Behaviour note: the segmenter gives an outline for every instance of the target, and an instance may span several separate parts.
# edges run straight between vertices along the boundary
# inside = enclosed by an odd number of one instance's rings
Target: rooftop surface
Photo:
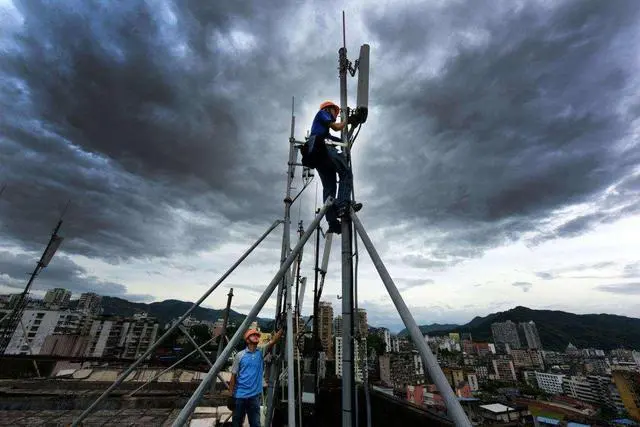
[[[171,426],[181,409],[154,409],[99,410],[92,414],[83,422],[83,426],[89,427],[108,426],[146,426],[160,427]],[[0,425],[27,426],[34,426],[69,425],[82,414],[82,410],[2,410],[0,414]],[[215,422],[218,417],[223,421],[227,421],[231,412],[225,407],[197,407],[189,426],[216,426]]]
[[[509,411],[514,411],[515,409],[504,405],[499,403],[493,403],[495,404],[482,405],[479,407],[494,413],[501,413]]]

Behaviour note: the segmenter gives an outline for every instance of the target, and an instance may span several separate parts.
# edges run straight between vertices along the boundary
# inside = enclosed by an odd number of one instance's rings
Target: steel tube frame
[[[292,111],[289,144],[289,152],[286,189],[284,203],[285,203],[284,216],[283,238],[281,252],[281,266],[289,254],[291,245],[290,240],[290,213],[293,202],[291,198],[291,189],[295,171],[295,165],[297,158],[297,154],[294,135],[295,131],[295,98],[292,98]],[[274,407],[275,388],[280,374],[280,362],[275,356],[280,350],[280,346],[277,344],[271,349],[272,361],[270,368],[267,395],[267,406],[265,420],[265,424],[269,427],[273,415]],[[279,316],[282,309],[283,292],[287,290],[287,286],[292,281],[287,271],[278,287],[276,306],[276,318]],[[288,334],[285,341],[289,342]]]
[[[202,356],[209,366],[209,367],[213,367],[213,363],[211,361],[204,352],[202,348],[203,347],[198,346],[197,342],[195,341],[184,327],[182,324],[179,328],[179,329],[187,338],[190,342],[196,349],[197,352]],[[222,383],[226,385],[226,383],[222,376],[218,373],[217,377]]]
[[[266,302],[287,272],[302,248],[318,225],[328,209],[333,203],[333,198],[329,198],[293,250],[286,259],[274,277],[256,303],[252,308],[227,345],[221,354],[181,411],[173,424],[173,427],[179,427],[185,425],[212,379],[221,369],[233,349],[242,337],[245,331],[248,327],[255,319]]]
[[[130,373],[146,359],[164,340],[174,332],[191,313],[196,308],[236,269],[261,242],[283,221],[277,219],[263,234],[216,282],[205,292],[200,299],[196,302],[157,340],[147,350],[144,354],[140,357],[121,374],[108,389],[103,392],[72,424],[72,427],[78,427],[80,422],[88,416],[102,400],[103,400],[128,377]]]
[[[368,252],[401,318],[421,356],[427,372],[436,385],[444,400],[450,416],[457,427],[470,427],[471,425],[461,405],[449,384],[436,359],[423,337],[418,326],[398,290],[358,217],[352,209],[351,216],[357,232]]]
[[[186,329],[181,325],[178,329],[186,336],[189,341],[195,348],[208,364],[209,366],[210,367],[214,365],[197,343],[190,335]]]

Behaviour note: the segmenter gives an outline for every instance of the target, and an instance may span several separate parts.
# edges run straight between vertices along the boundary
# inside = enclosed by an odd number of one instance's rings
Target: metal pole
[[[295,171],[295,166],[297,155],[294,136],[295,130],[295,98],[292,97],[292,109],[289,144],[289,150],[286,191],[285,200],[283,238],[281,252],[281,266],[289,254],[290,250],[290,213],[293,202],[291,198],[291,189]],[[273,362],[270,367],[267,397],[267,406],[265,420],[266,426],[270,426],[274,408],[274,403],[275,389],[280,372],[280,364],[278,360],[275,356],[280,350],[280,346],[277,344],[272,348],[271,353]],[[289,274],[285,274],[282,281],[278,287],[276,306],[276,318],[281,313],[282,307],[283,293],[290,282]]]
[[[445,402],[449,414],[457,427],[466,427],[471,425],[461,405],[449,384],[436,359],[423,337],[421,332],[377,252],[374,246],[361,223],[356,214],[352,210],[351,217],[356,229],[374,264],[384,284],[414,343],[421,355],[424,364],[430,377],[435,383]]]
[[[101,401],[105,399],[114,389],[118,387],[131,372],[139,365],[168,337],[174,332],[191,313],[196,308],[240,265],[244,260],[282,221],[277,219],[267,230],[221,277],[217,282],[213,284],[205,294],[195,303],[154,343],[148,348],[146,352],[124,371],[114,382],[110,387],[106,390],[73,422],[72,427],[77,427],[81,421],[89,415]]]
[[[352,298],[353,286],[352,243],[351,238],[352,228],[348,209],[342,217],[342,228],[341,232],[342,240],[342,314],[343,318],[342,349],[342,427],[352,427],[353,423],[352,417],[354,376],[352,331],[353,325],[352,315],[353,309],[353,302]],[[339,52],[340,101],[341,105],[341,121],[345,122],[348,118],[347,103],[347,69],[348,65],[346,43],[345,14],[343,10],[342,14],[343,28],[343,45]],[[346,126],[342,131],[343,154],[349,164],[348,135]]]
[[[177,427],[185,425],[212,379],[220,370],[233,349],[242,337],[245,331],[251,323],[257,316],[259,312],[289,269],[295,258],[320,222],[327,210],[333,203],[333,198],[329,198],[296,246],[289,255],[263,293],[252,308],[221,354],[191,397],[174,422],[172,426]]]
[[[294,343],[293,336],[294,332],[293,323],[293,306],[292,308],[293,281],[287,282],[286,303],[286,308],[287,312],[286,319],[286,339],[287,373],[287,390],[288,412],[287,426],[296,427],[295,386],[295,375],[294,370],[295,366],[294,357]],[[297,255],[298,259],[303,250],[301,246]]]
[[[333,233],[328,233],[325,237],[325,242],[323,252],[323,257],[321,266],[320,271],[320,283],[318,289],[318,299],[321,297],[323,289],[325,279],[328,269],[328,265],[331,249]]]
[[[233,288],[231,288],[228,294],[228,298],[224,316],[223,317],[223,323],[218,346],[216,358],[217,360],[220,356],[223,348],[223,340],[226,335],[226,331],[230,312],[230,307],[233,295]]]
[[[50,248],[56,248],[60,244],[61,239],[57,234],[64,220],[60,219],[57,224],[43,253],[32,273],[21,295],[1,332],[0,339],[0,354],[4,353],[11,340],[11,339],[21,320],[28,300],[28,296],[33,282],[42,269],[46,267],[51,256]]]
[[[352,427],[353,388],[354,382],[353,345],[353,321],[352,317],[353,313],[352,288],[353,280],[352,259],[351,234],[351,221],[348,214],[342,217],[342,315],[343,319],[342,344],[342,427]]]
[[[129,394],[127,395],[130,397],[132,396],[143,388],[157,379],[164,374],[177,366],[181,363],[186,360],[193,355],[198,352],[198,349],[195,349],[169,367],[157,374],[152,378],[143,384],[138,388]],[[207,341],[200,346],[200,348],[203,348],[210,343],[216,339],[213,337]]]

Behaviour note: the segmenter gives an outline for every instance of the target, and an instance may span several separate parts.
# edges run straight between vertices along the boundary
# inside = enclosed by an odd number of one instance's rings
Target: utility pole
[[[0,337],[0,355],[5,352],[20,322],[28,301],[28,296],[33,283],[35,279],[42,270],[46,268],[64,239],[57,234],[63,222],[61,217],[58,222],[42,255],[32,273],[21,295],[3,328]],[[25,334],[24,339],[25,344],[29,340]]]

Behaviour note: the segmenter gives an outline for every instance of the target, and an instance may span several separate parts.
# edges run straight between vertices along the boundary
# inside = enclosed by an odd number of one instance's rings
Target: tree
[[[369,334],[367,337],[367,354],[370,354],[372,349],[375,349],[377,355],[381,355],[385,353],[386,345],[384,339],[380,336],[376,334]]]

